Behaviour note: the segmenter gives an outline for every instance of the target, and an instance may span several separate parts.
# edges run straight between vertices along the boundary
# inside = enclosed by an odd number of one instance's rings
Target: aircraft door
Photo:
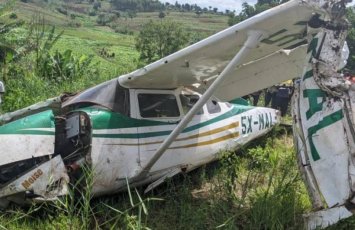
[[[176,91],[172,90],[135,90],[134,94],[136,99],[135,111],[132,111],[135,115],[139,124],[137,130],[138,128],[139,156],[139,163],[142,168],[149,161],[164,140],[178,124],[182,116],[181,105]],[[169,162],[177,162],[168,160],[164,155],[153,168],[154,171],[158,166],[157,170],[169,167]]]

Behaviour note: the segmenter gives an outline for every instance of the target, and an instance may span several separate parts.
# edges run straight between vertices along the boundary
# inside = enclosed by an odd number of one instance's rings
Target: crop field
[[[194,42],[222,30],[227,27],[227,17],[225,16],[210,14],[203,14],[198,17],[195,13],[187,12],[167,12],[165,19],[159,19],[157,12],[150,13],[142,12],[138,12],[136,17],[131,19],[124,16],[119,17],[108,25],[104,26],[100,26],[96,24],[97,16],[90,16],[80,12],[87,12],[90,6],[89,4],[78,4],[72,3],[67,6],[68,11],[77,16],[73,19],[69,15],[64,15],[58,12],[58,4],[54,1],[50,1],[46,4],[41,1],[34,1],[30,4],[17,1],[13,11],[17,15],[18,19],[23,20],[29,23],[36,17],[41,17],[48,26],[55,26],[56,33],[64,32],[61,37],[52,49],[61,51],[72,50],[73,54],[79,56],[84,55],[93,57],[93,62],[98,70],[100,70],[100,76],[90,80],[90,84],[84,84],[83,87],[71,87],[62,86],[67,90],[73,91],[81,90],[91,84],[95,84],[132,71],[139,65],[139,55],[135,48],[135,36],[139,31],[143,24],[151,20],[159,21],[162,20],[171,20],[181,23],[192,36]],[[52,94],[46,94],[41,97],[36,97],[36,99],[43,99],[54,96],[61,92],[58,90],[51,90]],[[102,6],[103,9],[108,8],[108,3],[103,1]],[[103,50],[111,56],[100,54]],[[5,21],[9,21],[8,17],[3,17]],[[126,35],[119,32],[114,31],[125,31]],[[0,4],[7,1],[1,0]]]

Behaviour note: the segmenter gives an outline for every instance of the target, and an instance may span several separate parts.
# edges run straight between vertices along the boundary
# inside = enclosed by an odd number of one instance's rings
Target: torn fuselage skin
[[[345,18],[345,1],[329,1],[322,4],[318,1],[314,1],[322,11],[326,12],[323,16],[315,15],[308,25],[308,37],[307,64],[299,84],[296,88],[293,100],[294,133],[300,170],[302,174],[312,201],[315,212],[306,216],[307,228],[325,227],[351,215],[355,211],[354,207],[355,177],[355,148],[354,143],[355,137],[354,133],[355,94],[351,83],[338,72],[344,60],[342,52],[350,25]]]
[[[8,152],[2,155],[2,163],[0,167],[0,208],[5,208],[10,201],[21,205],[25,204],[28,199],[42,201],[55,199],[68,193],[68,185],[69,181],[75,184],[75,171],[81,168],[76,166],[85,162],[90,162],[86,158],[90,152],[91,140],[91,125],[89,116],[83,112],[76,111],[61,115],[54,116],[52,110],[46,110],[48,105],[42,106],[37,105],[32,107],[34,111],[28,111],[31,115],[16,113],[12,116],[8,114],[3,116],[7,120],[13,121],[2,126],[0,132],[2,136],[1,140],[1,144]],[[35,110],[44,111],[35,113]],[[57,99],[55,103],[61,103]]]

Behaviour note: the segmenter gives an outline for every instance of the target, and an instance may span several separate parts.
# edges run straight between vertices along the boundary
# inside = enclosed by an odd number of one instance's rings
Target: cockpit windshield
[[[91,88],[80,93],[67,101],[63,105],[63,107],[71,106],[75,107],[79,107],[85,104],[90,104],[102,106],[111,109],[112,111],[120,113],[125,115],[129,115],[129,90],[120,86],[117,79],[115,79],[105,82],[97,86]]]

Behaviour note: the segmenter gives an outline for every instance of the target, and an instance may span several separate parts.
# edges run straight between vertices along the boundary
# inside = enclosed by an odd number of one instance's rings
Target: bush
[[[17,14],[13,12],[13,13],[10,14],[9,18],[12,19],[17,19],[18,18]]]
[[[113,21],[116,17],[114,14],[106,14],[102,13],[100,14],[99,14],[97,19],[96,21],[98,25],[100,25],[104,26]]]
[[[68,13],[66,9],[59,7],[57,7],[56,10],[60,13],[64,15],[68,15]]]
[[[93,9],[92,8],[89,12],[89,16],[96,16],[97,15],[97,11]]]
[[[97,9],[101,8],[101,2],[94,2],[93,7],[94,10],[99,10]]]
[[[53,55],[49,53],[43,56],[37,71],[38,76],[56,83],[61,83],[62,81],[73,80],[83,75],[88,68],[91,62],[93,57],[89,56],[83,55],[78,58],[73,55],[71,50],[67,50],[62,53],[57,50]]]
[[[123,28],[116,28],[115,31],[117,33],[128,35],[132,35],[135,33],[131,30],[129,30],[128,26],[124,26]]]
[[[70,27],[74,27],[77,28],[82,26],[82,24],[80,22],[76,21],[72,21],[68,23],[69,28]]]

